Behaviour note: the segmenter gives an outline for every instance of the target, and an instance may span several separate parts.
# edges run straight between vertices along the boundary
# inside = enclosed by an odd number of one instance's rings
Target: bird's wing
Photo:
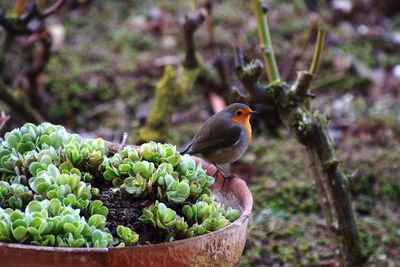
[[[213,133],[212,135],[210,130],[207,131],[202,129],[183,152],[185,153],[194,154],[201,153],[205,153],[219,149],[228,147],[234,145],[240,138],[241,132],[242,130],[240,126],[234,126],[229,129],[226,129],[223,131],[220,129],[212,131]]]

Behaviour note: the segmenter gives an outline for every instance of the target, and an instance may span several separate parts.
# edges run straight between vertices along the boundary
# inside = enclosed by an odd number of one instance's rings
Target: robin
[[[252,134],[251,126],[249,121],[250,115],[256,113],[250,109],[247,105],[240,103],[235,103],[226,107],[221,111],[215,114],[208,119],[197,134],[188,145],[180,154],[202,154],[207,161],[214,164],[224,177],[227,178],[231,176],[218,165],[228,164],[237,161],[245,152],[251,140]]]

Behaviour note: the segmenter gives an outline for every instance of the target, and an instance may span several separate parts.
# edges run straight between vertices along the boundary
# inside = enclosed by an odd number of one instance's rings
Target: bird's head
[[[228,114],[232,122],[236,124],[244,125],[248,125],[251,114],[252,114],[256,113],[247,106],[247,105],[240,103],[235,103],[226,107],[223,111],[224,112]]]

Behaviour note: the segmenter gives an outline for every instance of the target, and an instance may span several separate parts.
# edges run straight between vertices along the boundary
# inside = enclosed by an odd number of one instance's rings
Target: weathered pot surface
[[[220,230],[197,237],[167,243],[119,248],[69,248],[45,247],[5,243],[0,243],[0,266],[18,267],[69,266],[75,267],[82,266],[89,267],[96,266],[170,266],[232,266],[237,263],[243,251],[246,240],[246,230],[253,203],[252,196],[245,182],[237,177],[223,181],[223,177],[217,175],[215,182],[212,186],[212,190],[227,207],[231,206],[241,211],[241,217],[235,222]],[[213,166],[194,156],[195,160],[201,162],[209,175],[214,175],[217,169]]]

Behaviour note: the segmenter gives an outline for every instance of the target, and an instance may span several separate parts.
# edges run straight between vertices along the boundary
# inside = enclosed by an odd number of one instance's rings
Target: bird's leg
[[[216,176],[218,173],[225,179],[223,180],[233,178],[234,176],[233,174],[227,171],[220,166],[216,164],[213,165],[217,168],[215,169],[217,169],[213,176]]]
[[[217,168],[215,169],[217,169],[213,176],[215,176],[219,173],[223,178],[222,189],[224,188],[225,181],[228,179],[230,179],[234,177],[235,176],[231,173],[227,171],[220,166],[216,164],[213,165]]]

